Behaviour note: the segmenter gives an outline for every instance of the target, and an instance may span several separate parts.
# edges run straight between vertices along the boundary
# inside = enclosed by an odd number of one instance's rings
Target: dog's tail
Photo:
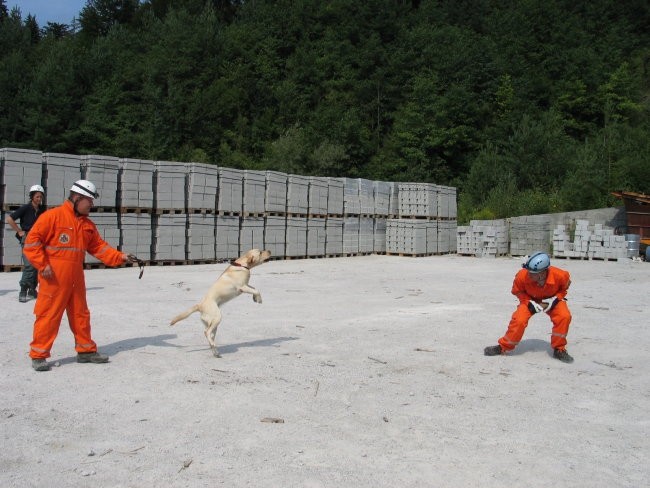
[[[180,314],[173,318],[170,323],[170,326],[172,326],[178,322],[186,318],[190,315],[198,311],[199,310],[199,306],[200,305],[196,304]]]

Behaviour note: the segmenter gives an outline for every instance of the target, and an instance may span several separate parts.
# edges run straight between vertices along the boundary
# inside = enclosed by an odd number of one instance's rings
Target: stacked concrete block
[[[217,260],[223,260],[234,259],[239,256],[240,220],[240,216],[224,215],[218,215],[216,219],[216,242],[215,251]]]
[[[239,252],[240,255],[254,248],[262,249],[264,245],[264,217],[256,216],[246,216],[241,219],[240,233]]]
[[[347,215],[359,215],[361,212],[361,204],[359,192],[359,180],[351,178],[342,178],[344,191],[343,196],[343,213]]]
[[[600,225],[594,228],[593,233],[590,238],[587,254],[590,259],[616,259],[619,257],[614,255],[615,248],[610,247],[611,242],[609,238],[614,233],[611,231],[604,231]],[[625,236],[617,236],[621,238]]]
[[[475,255],[482,257],[491,257],[502,256],[508,254],[509,236],[507,220],[503,219],[498,219],[494,220],[474,220],[470,221],[475,245]]]
[[[438,246],[437,253],[441,254],[454,253],[458,252],[457,239],[457,220],[441,220],[437,222],[437,237],[438,235],[437,244]]]
[[[457,216],[456,188],[447,186],[437,185],[437,214],[439,218],[447,220],[455,220]]]
[[[326,216],[328,212],[328,178],[320,177],[309,177],[308,215],[313,216]]]
[[[450,245],[449,253],[457,253],[457,242],[455,237],[456,235],[458,225],[458,221],[454,219],[446,222],[447,229],[447,233],[449,240],[449,247]]]
[[[29,188],[36,184],[44,186],[43,175],[43,164],[42,153],[39,151],[5,148],[0,149],[0,203],[4,209],[7,209],[22,205],[29,201]]]
[[[152,260],[152,246],[153,242],[152,221],[154,217],[150,214],[144,213],[125,213],[119,215],[119,225],[121,233],[121,241],[122,251],[134,254],[140,259],[147,262]]]
[[[221,213],[230,213],[240,215],[243,210],[243,189],[244,171],[239,169],[225,168],[219,167],[219,184],[217,204],[217,210]]]
[[[282,215],[268,215],[265,217],[264,238],[264,249],[270,250],[273,258],[282,258],[285,256],[286,238],[286,216]]]
[[[449,220],[457,220],[458,216],[457,195],[457,188],[453,187],[448,187],[449,197]]]
[[[573,240],[571,240],[570,229],[573,224],[558,224],[553,231],[553,256],[564,258],[583,258],[609,260],[625,259],[627,255],[626,245],[624,236],[615,235],[613,229],[607,229],[601,224],[590,225],[588,220],[580,219],[575,221],[575,229],[573,233]]]
[[[293,257],[388,252],[387,238],[388,218],[403,214],[409,219],[426,221],[426,248],[422,249],[419,239],[420,225],[414,222],[402,225],[400,252],[435,253],[454,245],[445,246],[432,237],[439,231],[435,219],[451,220],[455,213],[455,189],[424,183],[394,183],[355,178],[310,177],[270,171],[258,171],[221,168],[209,164],[127,159],[91,155],[81,156],[2,149],[0,153],[3,206],[10,168],[19,168],[23,173],[15,178],[23,187],[13,206],[25,203],[27,189],[39,175],[48,197],[58,204],[65,200],[72,184],[80,178],[91,179],[98,187],[100,197],[95,202],[97,215],[115,209],[121,242],[142,259],[153,261],[201,261],[232,259],[251,247],[269,247],[275,257]],[[24,173],[30,166],[31,162],[35,173],[29,177]],[[5,231],[0,242],[4,252]],[[141,226],[144,232],[134,231]]]
[[[313,257],[325,255],[326,233],[326,217],[310,217],[307,222],[307,256]]]
[[[308,213],[309,203],[309,178],[310,177],[290,174],[287,179],[287,207],[286,212],[289,214],[294,214],[305,215]]]
[[[328,177],[328,196],[327,213],[328,215],[339,216],[343,215],[344,211],[344,181],[339,178]]]
[[[589,229],[589,221],[580,219],[575,221],[575,230],[571,232],[572,223],[568,224],[558,224],[556,228],[553,232],[553,257],[579,258],[588,258],[589,243],[591,236],[591,232]],[[571,239],[571,233],[573,233],[573,239]]]
[[[341,255],[343,252],[343,217],[336,217],[328,216],[326,220],[326,255],[332,256]]]
[[[578,219],[575,223],[575,227],[573,244],[574,250],[574,257],[588,257],[589,244],[592,233],[589,227],[589,220]]]
[[[426,254],[450,253],[449,237],[445,227],[446,222],[438,221],[428,221],[426,228],[426,237],[427,247]]]
[[[543,215],[535,216],[514,217],[510,219],[510,254],[514,256],[522,256],[529,255],[537,251],[550,252],[550,245],[551,225],[549,216]]]
[[[394,254],[400,253],[403,246],[403,238],[400,236],[399,219],[387,219],[386,224],[386,252]]]
[[[206,213],[192,214],[188,215],[187,244],[187,257],[189,260],[212,261],[216,259],[215,248],[215,215]]]
[[[371,216],[375,214],[375,206],[374,183],[373,181],[359,178],[358,180],[359,202],[359,214]]]
[[[386,231],[386,252],[390,254],[425,255],[428,247],[427,240],[428,235],[427,230],[434,222],[426,220],[410,219],[388,219]]]
[[[567,251],[573,251],[573,246],[567,228],[566,224],[558,224],[552,233],[552,239],[553,255],[559,257],[568,257]],[[529,255],[536,251],[535,250],[524,254]]]
[[[399,214],[402,218],[423,217],[437,217],[438,207],[438,195],[437,186],[429,183],[399,183],[398,187],[399,209]]]
[[[14,231],[6,222],[6,216],[11,212],[7,211],[0,212],[2,220],[2,233],[0,236],[0,243],[2,247],[0,254],[0,264],[10,268],[20,266],[22,265],[22,249]]]
[[[358,215],[346,215],[343,219],[343,254],[356,254],[360,252],[359,245],[360,219]]]
[[[43,158],[45,169],[45,185],[47,203],[49,207],[59,205],[68,198],[69,192],[74,182],[82,178],[81,166],[83,157],[75,155],[59,153],[44,153]]]
[[[163,211],[173,211],[180,210],[184,212],[187,207],[187,166],[183,163],[164,161],[156,161],[154,167],[154,184],[155,198],[154,207],[157,212]]]
[[[121,249],[121,232],[118,220],[118,214],[115,212],[104,212],[100,213],[93,213],[90,218],[96,226],[100,236],[109,244],[116,249]],[[100,260],[86,252],[85,261],[86,264],[94,264],[101,263]],[[130,249],[128,252],[133,253]]]
[[[619,235],[615,235],[611,229],[605,237],[604,235],[603,245],[605,248],[605,257],[608,259],[623,259],[635,256],[630,256],[626,244],[625,236]]]
[[[216,210],[216,202],[219,179],[218,167],[214,165],[197,163],[193,163],[188,166],[187,178],[188,208],[190,212],[195,211],[202,211],[206,213],[214,213]]]
[[[121,171],[120,172],[120,187],[119,191],[120,197],[119,205],[123,212],[136,209],[153,209],[154,205],[154,175],[155,163],[149,160],[145,160],[124,158],[120,160]]]
[[[186,214],[161,214],[155,216],[154,223],[154,259],[160,261],[182,261],[186,260],[187,239],[187,218]]]
[[[380,181],[373,181],[374,207],[372,214],[378,216],[386,216],[390,215],[390,201],[392,188],[391,187],[391,183]]]
[[[456,240],[457,238],[457,250],[458,254],[465,255],[475,255],[476,249],[474,242],[472,230],[471,226],[458,226]]]
[[[285,214],[287,210],[287,189],[288,175],[284,173],[272,171],[266,171],[265,174],[266,181],[265,190],[265,212],[274,214],[279,213]]]
[[[91,181],[96,187],[99,195],[94,201],[94,206],[98,208],[105,207],[103,208],[116,209],[119,205],[119,184],[120,162],[119,158],[107,156],[95,155],[87,155],[82,156],[81,167],[82,178]]]
[[[286,238],[285,257],[303,257],[307,256],[307,218],[300,216],[287,216],[286,221]]]
[[[248,215],[253,214],[263,214],[265,211],[266,175],[264,171],[244,170],[243,189],[243,212]]]
[[[359,252],[367,254],[374,252],[374,218],[369,216],[363,216],[363,215],[359,217]]]
[[[387,217],[377,216],[373,219],[374,230],[373,228],[373,248],[374,252],[379,253],[386,253],[386,225]]]
[[[399,215],[399,183],[395,182],[390,183],[390,199],[388,216],[392,218],[397,218]]]

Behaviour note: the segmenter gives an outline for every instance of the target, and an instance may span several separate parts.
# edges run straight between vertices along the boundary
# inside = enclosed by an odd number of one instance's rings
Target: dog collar
[[[250,269],[246,266],[241,264],[236,262],[237,261],[232,261],[231,264],[232,266],[241,267],[245,268],[246,269]]]

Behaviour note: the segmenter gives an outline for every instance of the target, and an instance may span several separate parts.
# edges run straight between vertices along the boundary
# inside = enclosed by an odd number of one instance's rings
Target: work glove
[[[533,314],[538,313],[544,311],[544,307],[540,304],[534,301],[535,300],[530,300],[528,304],[528,308],[531,313]]]
[[[548,306],[545,311],[547,314],[556,306],[558,302],[562,301],[566,301],[566,299],[561,299],[556,296],[553,299]]]
[[[133,263],[138,262],[138,258],[133,254],[130,253],[126,255],[127,257],[126,262],[129,263]]]

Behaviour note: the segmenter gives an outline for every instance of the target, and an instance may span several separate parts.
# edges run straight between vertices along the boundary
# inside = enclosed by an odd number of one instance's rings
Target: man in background
[[[25,204],[6,216],[6,222],[16,233],[16,237],[20,243],[22,249],[24,245],[27,235],[40,215],[46,210],[43,204],[44,194],[44,188],[40,185],[34,185],[30,188],[29,195],[29,202]],[[23,303],[27,302],[28,298],[37,298],[37,272],[23,253],[22,255],[23,269],[21,278],[19,282],[20,287],[19,298],[19,302]],[[20,221],[20,228],[18,225],[16,221]]]

